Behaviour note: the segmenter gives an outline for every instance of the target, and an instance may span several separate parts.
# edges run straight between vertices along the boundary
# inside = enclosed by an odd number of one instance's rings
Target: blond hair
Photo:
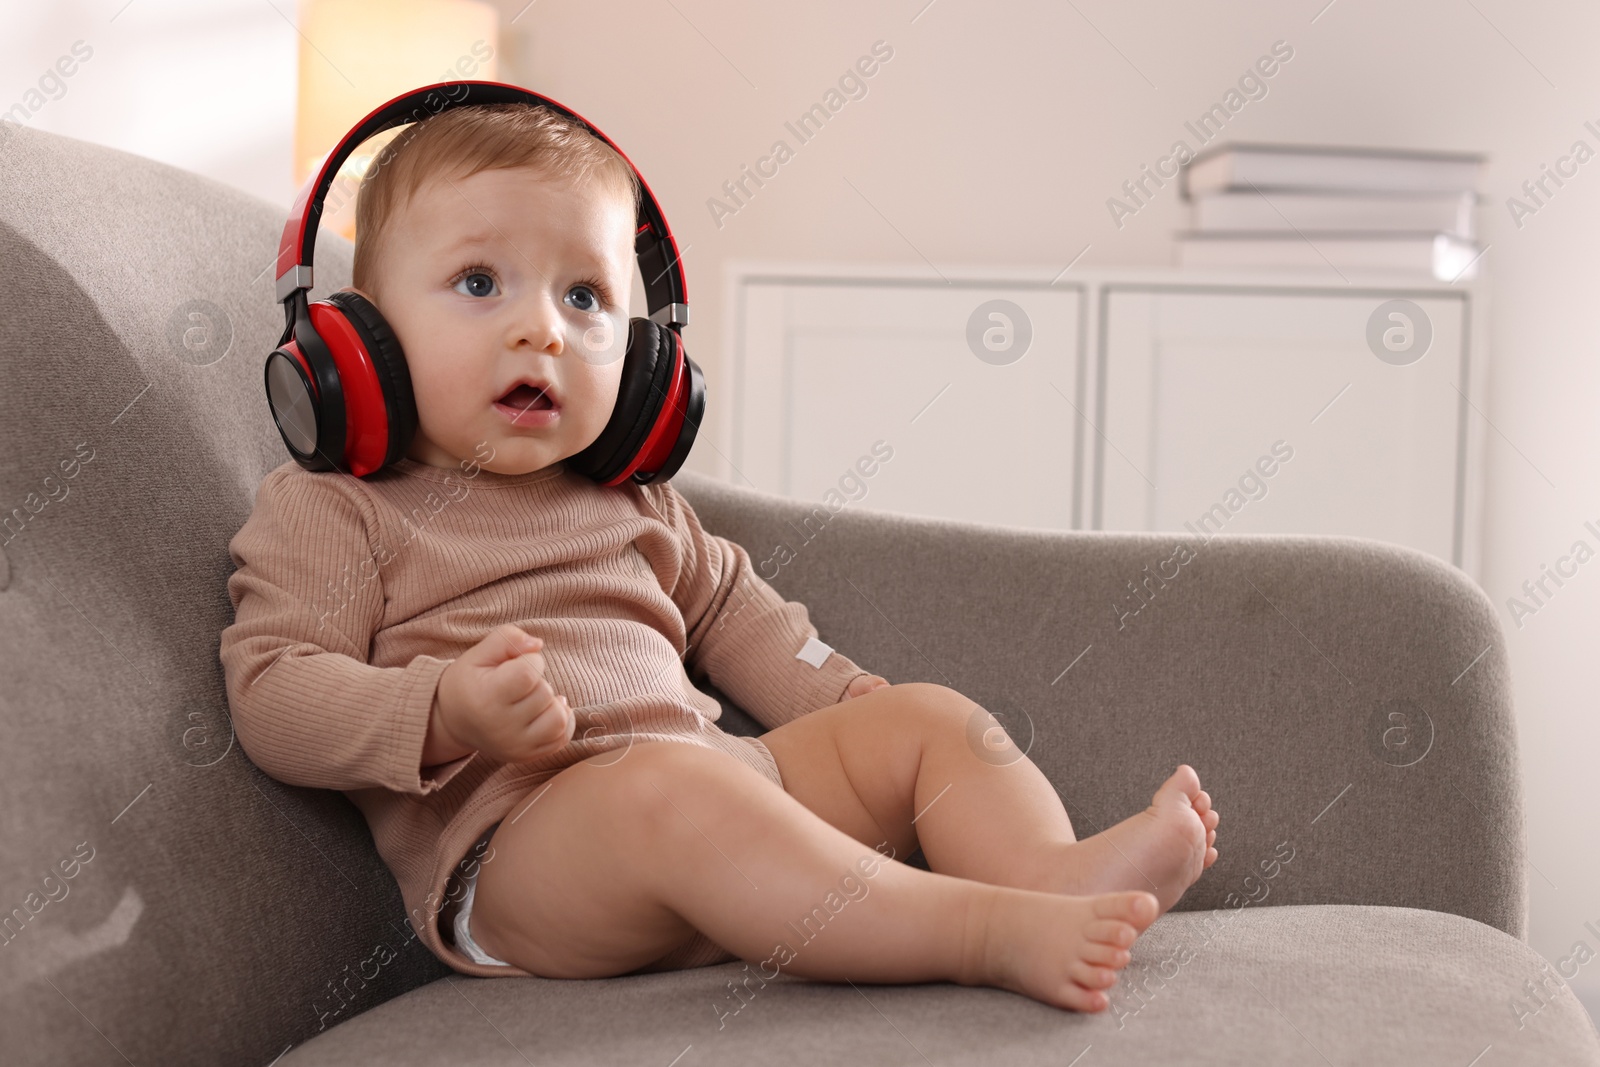
[[[630,164],[614,149],[579,122],[542,105],[527,103],[501,103],[457,107],[428,117],[409,126],[382,147],[363,177],[358,191],[352,285],[369,293],[375,292],[375,268],[385,232],[395,216],[427,180],[442,174],[464,179],[483,170],[528,167],[583,188],[591,180],[631,202],[636,217],[641,194],[638,178]]]

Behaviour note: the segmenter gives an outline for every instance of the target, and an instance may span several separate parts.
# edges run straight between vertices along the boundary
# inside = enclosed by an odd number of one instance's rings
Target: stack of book
[[[1292,268],[1418,272],[1445,281],[1472,279],[1480,257],[1473,217],[1484,157],[1476,154],[1398,150],[1236,143],[1204,149],[1183,167],[1180,189],[1191,210],[1191,228],[1177,234],[1179,267]]]

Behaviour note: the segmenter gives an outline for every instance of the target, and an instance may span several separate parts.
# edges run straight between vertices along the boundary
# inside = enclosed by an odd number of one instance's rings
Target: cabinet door
[[[1166,291],[1110,288],[1104,298],[1099,367],[1100,435],[1096,435],[1094,528],[1215,533],[1316,533],[1366,536],[1408,545],[1460,565],[1468,382],[1465,340],[1468,307],[1466,293],[1357,291],[1257,290]],[[1390,317],[1380,306],[1400,297],[1412,301],[1426,321]],[[1422,355],[1403,349],[1409,327],[1413,347],[1426,327],[1432,337]],[[1369,342],[1369,326],[1378,323],[1382,359]]]
[[[1082,291],[1075,286],[1035,287],[865,279],[815,281],[745,279],[740,288],[733,464],[739,476],[761,489],[815,502],[832,488],[872,509],[1036,528],[1072,528],[1076,446],[1082,432],[1077,414],[1082,344]],[[893,457],[880,465],[871,460],[874,443],[882,441]],[[865,478],[850,475],[864,456],[875,473]],[[977,350],[969,342],[969,329],[979,308]],[[986,307],[1000,299],[1021,310]]]

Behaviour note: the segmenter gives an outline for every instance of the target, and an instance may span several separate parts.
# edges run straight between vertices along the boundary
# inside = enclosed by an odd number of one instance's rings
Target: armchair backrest
[[[100,1062],[110,1041],[137,1063],[266,1063],[287,1045],[450,971],[410,935],[397,885],[377,854],[360,813],[342,794],[282,786],[254,767],[232,738],[217,644],[230,619],[228,541],[248,516],[260,477],[287,458],[263,396],[262,366],[283,325],[271,269],[286,208],[161,163],[81,141],[11,126],[0,142],[0,716],[0,991],[12,1009],[0,1016],[0,1043],[6,1062]],[[316,297],[348,282],[352,246],[334,233],[319,234]]]

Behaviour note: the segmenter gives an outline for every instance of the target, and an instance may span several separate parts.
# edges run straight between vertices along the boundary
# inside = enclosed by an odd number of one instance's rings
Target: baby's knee
[[[894,684],[882,692],[894,691],[902,707],[912,714],[942,722],[946,721],[963,722],[972,715],[978,705],[955,689],[941,684],[924,682]]]

